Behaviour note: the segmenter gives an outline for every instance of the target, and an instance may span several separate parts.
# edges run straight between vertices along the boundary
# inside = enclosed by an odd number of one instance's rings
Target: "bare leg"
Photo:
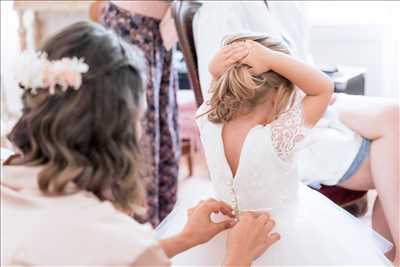
[[[394,100],[381,98],[343,95],[341,93],[333,105],[337,107],[341,121],[349,127],[368,139],[372,140],[371,146],[368,158],[364,162],[360,170],[346,182],[340,185],[349,189],[360,190],[375,188],[378,192],[379,200],[373,212],[373,224],[380,233],[386,237],[389,231],[395,246],[396,262],[398,264],[400,254],[399,249],[399,164],[399,105]],[[387,224],[390,229],[384,229]]]
[[[390,232],[390,229],[384,214],[383,207],[379,198],[380,197],[377,197],[374,204],[372,218],[372,225],[374,229],[390,242],[394,243],[393,239]],[[394,260],[395,256],[395,249],[390,250],[386,255],[390,260]]]
[[[366,190],[375,189],[374,181],[373,180],[370,165],[370,157],[369,154],[362,164],[359,170],[347,181],[339,185],[345,188],[353,190]],[[372,213],[372,224],[373,228],[390,242],[394,243],[386,218],[383,211],[383,208],[378,196],[375,201]],[[393,249],[385,255],[391,260],[393,260],[395,255],[395,250]]]

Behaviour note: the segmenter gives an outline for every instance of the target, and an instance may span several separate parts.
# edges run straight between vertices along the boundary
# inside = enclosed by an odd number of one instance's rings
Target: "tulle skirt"
[[[281,240],[276,243],[254,262],[253,266],[324,265],[332,265],[387,266],[392,264],[383,254],[393,247],[390,243],[367,226],[319,193],[301,184],[297,199],[280,207],[268,210],[276,222],[275,231],[281,234]],[[175,257],[172,260],[174,266],[221,266],[224,260],[227,231],[221,233],[207,243],[194,248]],[[186,221],[186,210],[202,199],[213,196],[211,188],[205,187],[196,189],[197,194],[188,194],[182,198],[175,209],[160,225],[156,230],[159,238],[164,238],[175,234],[182,230]]]

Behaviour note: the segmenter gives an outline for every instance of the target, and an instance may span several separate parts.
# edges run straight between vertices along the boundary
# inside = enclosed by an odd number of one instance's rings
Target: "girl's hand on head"
[[[248,54],[245,58],[241,60],[241,63],[249,66],[249,72],[253,75],[259,75],[270,70],[272,65],[272,57],[276,52],[266,47],[255,41],[250,40],[246,40],[245,43],[249,50]]]
[[[230,67],[235,64],[240,62],[243,59],[249,54],[249,49],[247,45],[243,42],[235,42],[235,43],[227,45],[221,48],[213,58],[209,65],[209,71],[212,76],[215,81]]]

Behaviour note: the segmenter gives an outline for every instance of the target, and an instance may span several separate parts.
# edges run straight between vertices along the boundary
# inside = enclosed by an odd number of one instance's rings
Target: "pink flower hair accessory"
[[[70,87],[77,90],[81,87],[82,81],[82,75],[89,70],[89,66],[85,63],[83,58],[79,58],[75,57],[71,58],[66,57],[59,60],[55,60],[51,61],[47,59],[47,54],[42,52],[23,52],[18,58],[15,67],[16,81],[26,90],[31,90],[31,94],[36,94],[38,89],[48,89],[50,94],[54,95],[56,86],[60,86],[62,91],[65,92]]]

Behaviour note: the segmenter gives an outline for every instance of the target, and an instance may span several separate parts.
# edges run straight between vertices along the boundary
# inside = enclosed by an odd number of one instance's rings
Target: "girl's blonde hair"
[[[210,89],[212,95],[207,104],[211,107],[207,113],[209,121],[216,123],[222,123],[230,121],[237,115],[250,110],[258,104],[266,100],[266,95],[270,92],[275,93],[272,111],[268,119],[270,121],[276,119],[284,110],[288,105],[292,95],[295,92],[293,83],[279,74],[273,71],[269,71],[256,76],[251,75],[248,70],[249,66],[240,64],[236,64],[225,72],[218,80],[213,82]],[[224,40],[224,46],[238,41],[251,40],[258,42],[268,48],[283,53],[290,54],[289,49],[281,43],[274,40],[266,35],[242,34],[229,37]]]

